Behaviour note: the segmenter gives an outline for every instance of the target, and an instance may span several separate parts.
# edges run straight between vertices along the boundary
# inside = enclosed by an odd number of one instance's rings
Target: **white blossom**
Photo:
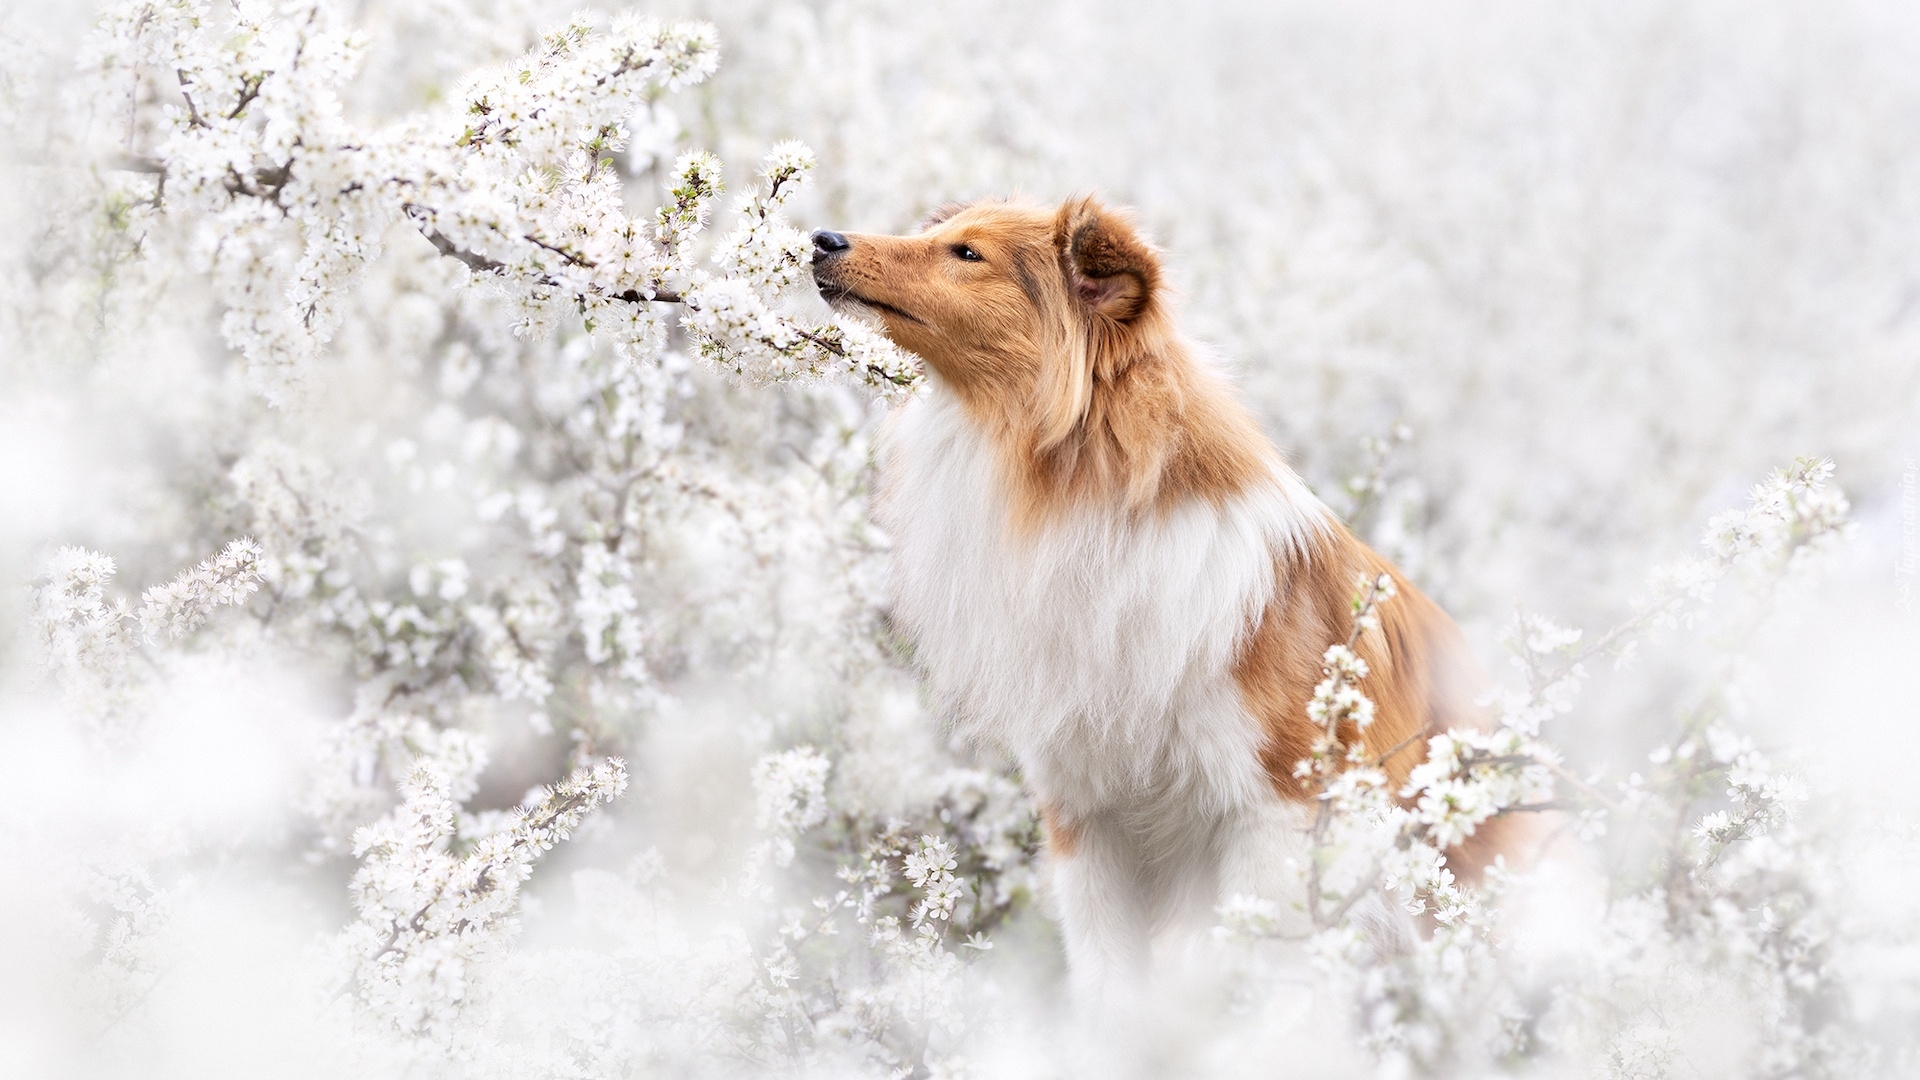
[[[770,834],[774,846],[771,855],[774,865],[783,867],[791,864],[795,853],[794,839],[802,833],[825,822],[828,815],[826,783],[830,765],[827,759],[811,747],[800,747],[763,758],[755,767],[752,777],[756,794],[757,825]]]
[[[534,861],[573,831],[595,806],[620,796],[628,779],[622,762],[609,760],[578,772],[549,789],[534,793],[507,825],[457,854],[445,846],[455,831],[457,806],[448,778],[422,764],[406,780],[403,803],[382,820],[355,832],[353,853],[365,861],[351,883],[358,920],[341,935],[338,946],[350,957],[362,999],[373,1016],[404,1031],[445,1034],[466,994],[468,966],[497,952],[519,930],[515,917],[521,883],[530,875]]]

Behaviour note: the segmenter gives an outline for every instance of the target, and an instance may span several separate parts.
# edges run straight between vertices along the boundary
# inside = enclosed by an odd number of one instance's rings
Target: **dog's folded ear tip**
[[[1067,198],[1056,213],[1055,224],[1056,237],[1066,246],[1074,238],[1107,218],[1119,218],[1116,224],[1125,225],[1124,215],[1107,207],[1094,193],[1083,193]]]
[[[1056,239],[1080,299],[1097,314],[1123,321],[1139,315],[1153,298],[1159,282],[1159,258],[1150,244],[1142,238],[1127,211],[1105,206],[1093,193],[1069,197],[1060,207],[1055,220]]]

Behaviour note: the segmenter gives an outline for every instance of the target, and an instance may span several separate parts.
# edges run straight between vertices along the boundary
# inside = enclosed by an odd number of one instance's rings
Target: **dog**
[[[1222,895],[1273,896],[1299,886],[1284,864],[1301,853],[1313,792],[1294,772],[1320,733],[1306,711],[1328,645],[1348,640],[1357,579],[1390,575],[1397,591],[1355,649],[1372,669],[1361,688],[1377,705],[1364,745],[1397,751],[1382,764],[1397,788],[1424,750],[1424,735],[1484,722],[1473,705],[1481,678],[1457,625],[1385,560],[1354,537],[1287,465],[1226,381],[1176,329],[1160,257],[1123,212],[1084,196],[1052,208],[1001,200],[943,207],[907,237],[816,231],[811,262],[818,290],[833,308],[876,316],[893,342],[923,358],[932,388],[890,416],[880,438],[874,516],[893,541],[889,619],[908,641],[934,701],[964,735],[1010,751],[1041,809],[1050,875],[1074,986],[1090,999],[1147,972],[1156,933],[1208,920]],[[1465,877],[1496,853],[1486,828],[1449,856]]]

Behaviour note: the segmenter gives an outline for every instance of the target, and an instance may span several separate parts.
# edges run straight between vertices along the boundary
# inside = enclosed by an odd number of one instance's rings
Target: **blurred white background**
[[[1365,1075],[1369,1070],[1635,1076],[1911,1075],[1920,1025],[1920,817],[1909,747],[1920,713],[1920,586],[1915,573],[1920,399],[1920,11],[1903,2],[928,4],[822,1],[647,5],[644,14],[711,21],[721,50],[714,76],[641,105],[615,158],[630,214],[649,219],[678,152],[711,149],[741,192],[771,145],[800,139],[820,163],[788,213],[798,227],[903,232],[941,202],[1016,195],[1049,202],[1086,190],[1129,207],[1165,253],[1187,330],[1214,350],[1313,488],[1462,621],[1489,671],[1509,673],[1501,638],[1519,605],[1593,634],[1631,615],[1654,567],[1694,553],[1703,526],[1796,455],[1831,457],[1860,527],[1785,597],[1742,660],[1721,658],[1737,624],[1652,635],[1628,669],[1597,660],[1578,706],[1547,730],[1577,773],[1618,783],[1702,709],[1718,709],[1806,787],[1798,841],[1824,860],[1786,868],[1778,919],[1817,924],[1817,1009],[1779,1014],[1739,949],[1602,932],[1594,969],[1535,969],[1513,981],[1539,1029],[1526,1051],[1488,1056],[1468,1022],[1408,1015],[1409,1044],[1376,1057],[1339,974],[1287,955],[1173,992],[1129,1065],[1086,1045],[1063,1007],[1030,806],[991,749],[952,746],[916,695],[909,659],[878,625],[886,541],[864,523],[868,439],[884,408],[844,385],[741,385],[692,357],[683,334],[635,360],[563,313],[547,338],[515,337],[513,305],[474,288],[401,221],[365,271],[339,280],[337,332],[300,370],[298,398],[269,406],[223,326],[242,242],[300,257],[299,230],[259,231],[188,197],[143,205],[179,85],[93,28],[102,11],[137,25],[142,5],[13,5],[0,29],[5,181],[0,197],[0,577],[0,823],[13,847],[0,891],[0,1075],[463,1075],[978,1075]],[[457,835],[421,851],[470,852],[532,788],[609,754],[626,760],[632,786],[538,863],[500,920],[431,936],[412,969],[371,975],[349,929],[367,917],[349,881],[371,865],[353,830],[406,817],[400,786],[421,761],[449,771]],[[341,130],[378,131],[462,101],[466,77],[520,57],[574,8],[535,0],[369,0],[320,6],[364,51],[338,85]],[[99,595],[129,603],[245,534],[264,546],[262,590],[179,642],[133,635],[107,667],[49,661],[73,637],[46,617],[49,567],[67,545],[110,555],[119,571]],[[873,919],[909,917],[901,859],[926,832],[958,847],[965,890],[952,934],[929,953],[888,941]],[[1617,902],[1651,887],[1618,818],[1596,856]],[[1769,1057],[1768,1030],[1804,1022],[1863,1056]],[[219,3],[193,32],[214,51],[245,47]],[[833,906],[881,863],[894,875],[867,912]],[[256,6],[290,42],[312,5]],[[829,936],[815,898],[847,921]]]

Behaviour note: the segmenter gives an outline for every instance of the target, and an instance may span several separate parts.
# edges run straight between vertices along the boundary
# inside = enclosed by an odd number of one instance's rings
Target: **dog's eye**
[[[966,243],[952,245],[950,249],[955,256],[966,261],[983,261],[983,257]]]

